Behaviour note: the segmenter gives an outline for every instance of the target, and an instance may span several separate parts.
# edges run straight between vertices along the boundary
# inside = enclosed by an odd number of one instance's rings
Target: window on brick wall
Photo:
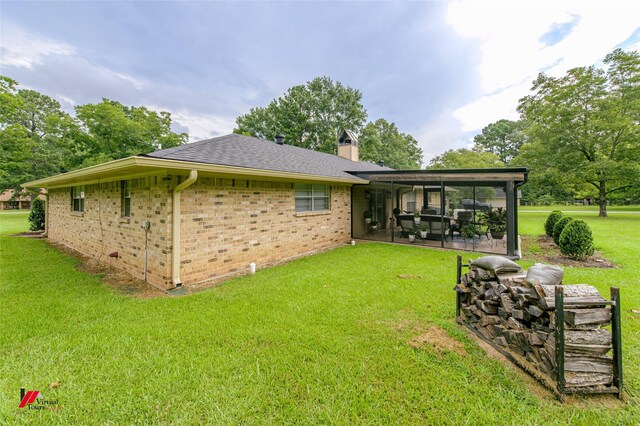
[[[131,213],[131,194],[130,181],[122,180],[121,183],[121,213],[123,217],[130,217]]]
[[[72,211],[77,212],[84,212],[84,202],[85,194],[84,190],[85,190],[84,186],[77,186],[71,188],[71,197]]]
[[[330,187],[326,185],[298,184],[294,184],[295,196],[295,206],[296,212],[318,211],[325,210],[330,210]]]
[[[416,209],[416,193],[412,191],[406,194],[407,204],[406,211],[410,212],[414,212]]]

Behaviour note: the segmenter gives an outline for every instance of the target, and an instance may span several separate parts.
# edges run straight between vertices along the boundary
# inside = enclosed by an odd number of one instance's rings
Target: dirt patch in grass
[[[397,278],[404,279],[422,279],[422,277],[421,275],[407,274],[401,274],[397,275]]]
[[[596,251],[593,256],[583,261],[574,260],[562,255],[558,247],[554,242],[552,238],[546,235],[537,236],[525,235],[521,237],[523,256],[524,259],[550,264],[562,265],[576,267],[603,268],[616,268],[614,264],[602,256],[600,252]]]
[[[429,347],[434,349],[439,352],[452,352],[461,355],[467,355],[467,353],[463,343],[450,336],[446,330],[434,324],[426,325],[413,324],[412,331],[416,334],[407,341],[407,344],[415,349],[419,349],[425,347]]]
[[[78,261],[76,268],[80,271],[93,275],[98,275],[101,279],[102,283],[108,287],[121,294],[142,298],[152,298],[166,296],[166,293],[143,280],[134,277],[128,273],[96,259],[88,257],[77,251],[61,244],[47,241],[53,247]]]
[[[11,236],[23,237],[28,238],[43,238],[44,233],[45,232],[41,230],[39,231],[28,231],[16,234],[12,234]]]

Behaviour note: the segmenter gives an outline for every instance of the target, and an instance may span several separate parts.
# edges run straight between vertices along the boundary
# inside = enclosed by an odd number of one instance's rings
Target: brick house
[[[259,268],[344,244],[354,238],[405,243],[410,243],[403,221],[407,211],[397,214],[393,209],[412,210],[422,217],[422,228],[428,228],[427,236],[419,242],[428,246],[495,253],[519,257],[519,241],[517,230],[517,188],[526,181],[528,168],[445,170],[394,170],[379,164],[358,161],[358,142],[353,134],[344,130],[337,141],[338,156],[286,145],[282,137],[273,142],[234,134],[113,161],[23,184],[26,189],[43,188],[47,189],[46,232],[48,238],[118,267],[159,287],[170,289],[184,285],[191,286],[247,271],[253,262]],[[460,231],[459,208],[450,200],[475,196],[477,186],[501,189],[506,195],[506,234],[502,245],[491,239],[488,232],[480,233],[469,245]],[[363,218],[365,212],[373,217],[369,220]]]
[[[351,187],[369,182],[348,172],[392,170],[378,165],[358,161],[358,143],[351,133],[344,131],[340,138],[337,156],[286,145],[282,139],[272,142],[234,134],[113,161],[23,184],[27,188],[47,188],[46,233],[49,239],[107,262],[166,290],[183,285],[194,285],[228,275],[247,271],[251,262],[259,267],[344,244],[351,239]]]
[[[32,196],[28,192],[23,190],[20,194],[15,194],[15,192],[12,188],[0,193],[0,210],[27,210],[31,208],[32,200]],[[38,197],[44,200],[44,196],[39,195]]]

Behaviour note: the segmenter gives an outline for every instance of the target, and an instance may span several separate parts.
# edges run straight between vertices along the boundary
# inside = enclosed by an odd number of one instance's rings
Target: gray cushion
[[[519,272],[523,272],[524,271],[521,266],[512,261],[511,260],[501,256],[485,256],[474,260],[470,264],[486,270],[493,271],[496,273]]]

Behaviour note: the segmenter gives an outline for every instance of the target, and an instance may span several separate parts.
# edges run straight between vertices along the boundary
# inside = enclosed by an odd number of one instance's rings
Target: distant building
[[[10,189],[5,191],[0,194],[0,210],[28,210],[31,208],[32,196],[28,191],[22,191],[20,195],[15,195],[14,189]],[[44,200],[44,195],[39,195],[39,199],[40,198]]]

